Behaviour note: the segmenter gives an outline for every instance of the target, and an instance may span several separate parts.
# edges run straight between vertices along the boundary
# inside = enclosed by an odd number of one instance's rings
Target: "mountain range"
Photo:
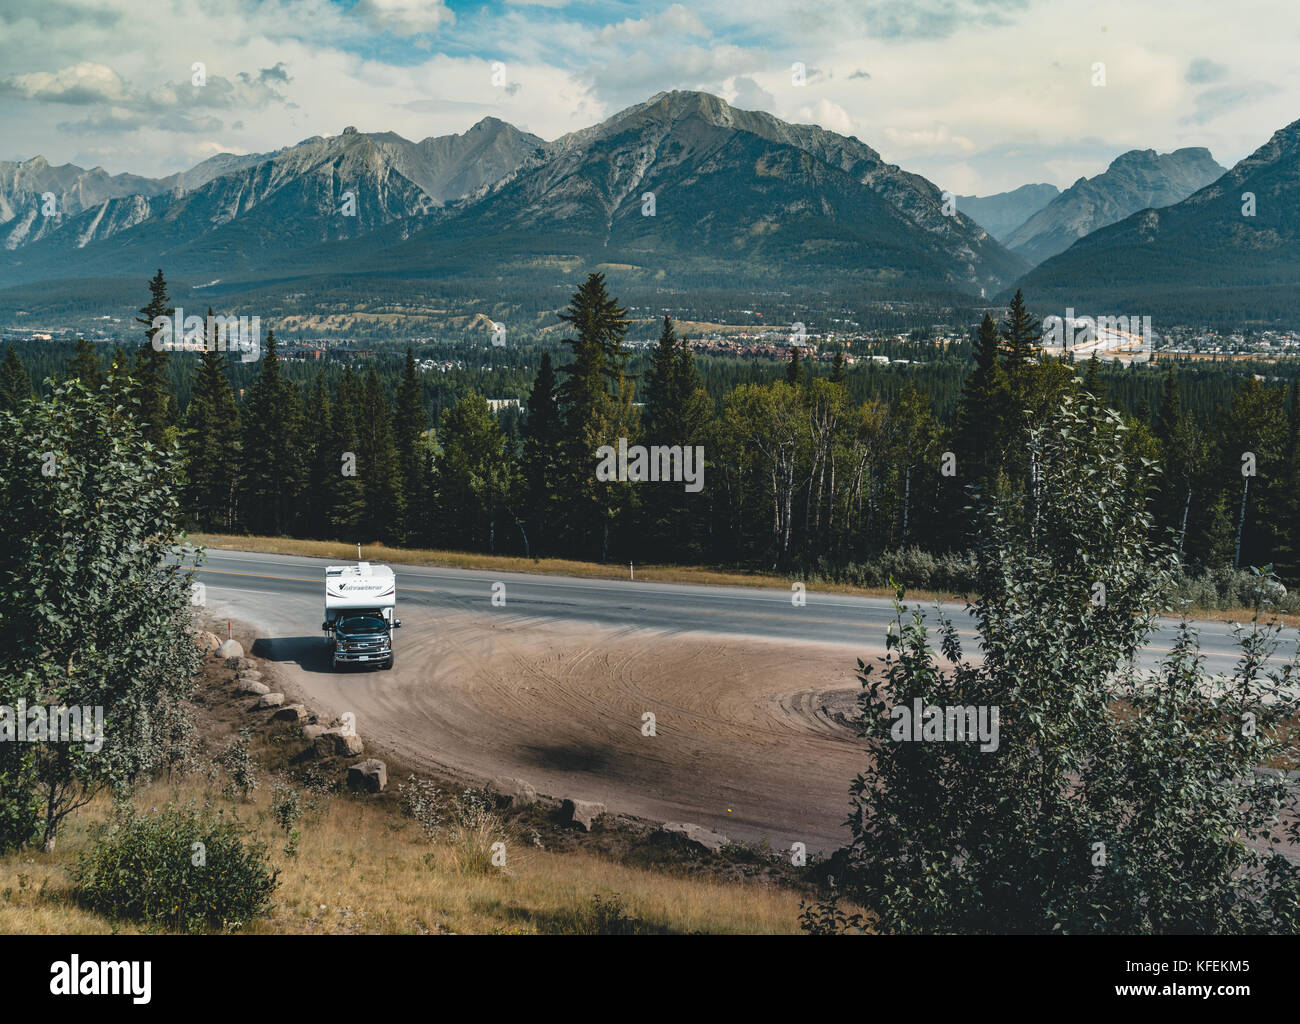
[[[1125,152],[1102,175],[1080,179],[1063,192],[1042,183],[987,197],[959,196],[955,215],[935,184],[886,161],[858,138],[738,108],[708,93],[675,91],[659,94],[598,124],[548,142],[491,117],[462,133],[413,142],[393,133],[346,130],[267,153],[217,155],[186,171],[159,180],[49,164],[40,158],[0,166],[0,286],[14,302],[33,287],[56,292],[80,281],[120,281],[135,288],[160,265],[177,282],[215,284],[232,293],[295,280],[344,301],[382,286],[395,295],[412,279],[487,283],[499,296],[529,280],[551,289],[558,276],[579,268],[602,267],[623,282],[652,288],[770,289],[784,285],[849,290],[860,296],[1002,296],[1019,285],[1063,295],[1139,294],[1155,274],[1171,295],[1178,287],[1177,265],[1215,266],[1215,259],[1242,248],[1241,288],[1287,280],[1300,263],[1292,243],[1297,194],[1294,124],[1227,175],[1205,149]],[[1259,180],[1259,215],[1211,232],[1216,252],[1202,255],[1193,224],[1211,216],[1205,197],[1242,175]],[[53,191],[58,214],[43,217],[41,196]],[[1178,238],[1167,256],[1149,260],[1169,236]]]
[[[771,281],[772,274],[841,276],[868,285],[979,292],[1008,284],[1028,267],[965,215],[945,216],[938,187],[887,162],[863,142],[814,126],[789,124],[767,113],[738,110],[709,93],[666,92],[592,127],[547,143],[491,118],[460,135],[410,142],[394,134],[345,131],[339,136],[311,139],[268,155],[215,158],[181,175],[140,184],[95,179],[99,203],[60,201],[60,214],[19,231],[12,216],[0,260],[0,285],[70,277],[137,276],[160,264],[176,275],[210,277],[353,272],[384,273],[501,271],[571,260],[622,265],[649,278],[698,274]],[[8,195],[9,207],[30,220],[46,181],[29,174]]]
[[[1030,272],[1021,283],[1027,293],[1083,310],[1091,303],[1101,312],[1149,312],[1181,308],[1187,314],[1219,315],[1222,320],[1294,318],[1300,313],[1300,124],[1299,120],[1275,132],[1270,140],[1223,175],[1175,205],[1157,209],[1144,209],[1088,235]]]
[[[1080,238],[1140,210],[1174,205],[1221,176],[1225,171],[1205,148],[1185,148],[1166,155],[1150,149],[1129,151],[1116,158],[1103,173],[1092,178],[1081,178],[1002,239],[1006,246],[1035,265],[1067,249]]]
[[[1013,190],[983,197],[971,195],[956,195],[957,207],[982,226],[1000,242],[1005,243],[1006,237],[1059,195],[1060,191],[1055,185],[1043,183],[1023,185]]]

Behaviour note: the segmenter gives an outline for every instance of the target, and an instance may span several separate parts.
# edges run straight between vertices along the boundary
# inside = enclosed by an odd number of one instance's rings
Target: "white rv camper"
[[[395,577],[390,567],[359,561],[356,565],[328,566],[326,570],[325,616],[322,628],[331,647],[333,668],[354,664],[376,665],[387,669],[393,667],[392,629],[401,627],[401,621],[393,618],[395,606]]]

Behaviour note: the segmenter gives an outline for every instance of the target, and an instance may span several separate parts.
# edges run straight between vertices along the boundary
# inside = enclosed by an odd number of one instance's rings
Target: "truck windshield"
[[[385,620],[376,616],[358,616],[344,619],[337,629],[348,634],[387,632],[387,624]]]

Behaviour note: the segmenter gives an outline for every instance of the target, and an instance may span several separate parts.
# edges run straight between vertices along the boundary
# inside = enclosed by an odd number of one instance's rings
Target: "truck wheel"
[[[391,657],[382,665],[385,670],[390,670],[393,668],[395,659]]]

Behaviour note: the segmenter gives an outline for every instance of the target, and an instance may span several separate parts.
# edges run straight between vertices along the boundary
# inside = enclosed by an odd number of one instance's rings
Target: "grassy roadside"
[[[769,851],[731,847],[713,855],[617,817],[601,816],[588,833],[558,824],[544,805],[494,811],[470,838],[430,840],[404,809],[398,790],[410,770],[378,750],[363,755],[386,757],[390,785],[382,795],[354,794],[341,785],[351,758],[303,759],[307,745],[298,726],[276,722],[234,686],[234,671],[220,659],[207,657],[191,708],[197,743],[190,773],[145,784],[131,801],[140,811],[193,802],[252,827],[281,876],[272,913],[247,927],[251,934],[485,934],[765,934],[798,932],[799,905],[815,887]],[[72,934],[144,931],[140,924],[114,921],[79,904],[72,871],[93,842],[93,827],[111,816],[112,802],[105,794],[77,811],[65,823],[52,854],[30,848],[0,855],[0,934]],[[258,785],[246,799],[226,792],[227,777],[208,766],[242,727],[250,730],[250,751],[257,765]],[[272,784],[279,780],[295,787],[303,804],[298,852],[290,857],[272,811]],[[505,867],[487,866],[482,850],[499,839],[507,843]],[[470,785],[451,776],[431,779],[448,799]],[[269,681],[275,681],[272,667],[253,659]]]
[[[225,799],[218,788],[188,778],[177,784],[155,783],[136,795],[135,806],[146,809],[172,802],[205,801],[255,828],[270,850],[270,862],[282,872],[273,912],[246,929],[251,934],[483,933],[554,934],[683,933],[786,933],[798,931],[799,896],[788,888],[757,881],[719,882],[625,865],[585,851],[554,852],[523,845],[507,857],[507,867],[480,874],[462,870],[452,849],[427,843],[416,824],[389,804],[338,795],[324,801],[301,823],[302,841],[296,858],[283,855],[284,837],[271,820],[267,785],[246,801]],[[70,871],[91,841],[90,825],[108,817],[110,802],[102,798],[78,812],[61,833],[55,853],[26,850],[0,857],[0,934],[136,933],[146,929],[131,923],[116,924],[76,903]]]
[[[554,558],[529,558],[429,549],[391,547],[383,544],[362,544],[362,557],[368,560],[440,567],[568,576],[580,578],[628,580],[631,575],[626,565],[588,562]],[[188,536],[193,543],[213,549],[296,555],[354,561],[358,550],[354,544],[275,537],[195,533]],[[772,573],[674,565],[635,565],[635,580],[704,585],[789,589],[793,577]],[[894,592],[888,587],[871,588],[831,582],[818,582],[810,586],[818,592],[893,598]],[[1225,622],[1247,622],[1252,618],[1251,608],[1213,609],[1193,607],[1188,614],[1195,619]],[[929,590],[907,590],[907,602],[962,601],[965,596]],[[1300,614],[1279,614],[1277,619],[1289,627],[1300,627]]]

